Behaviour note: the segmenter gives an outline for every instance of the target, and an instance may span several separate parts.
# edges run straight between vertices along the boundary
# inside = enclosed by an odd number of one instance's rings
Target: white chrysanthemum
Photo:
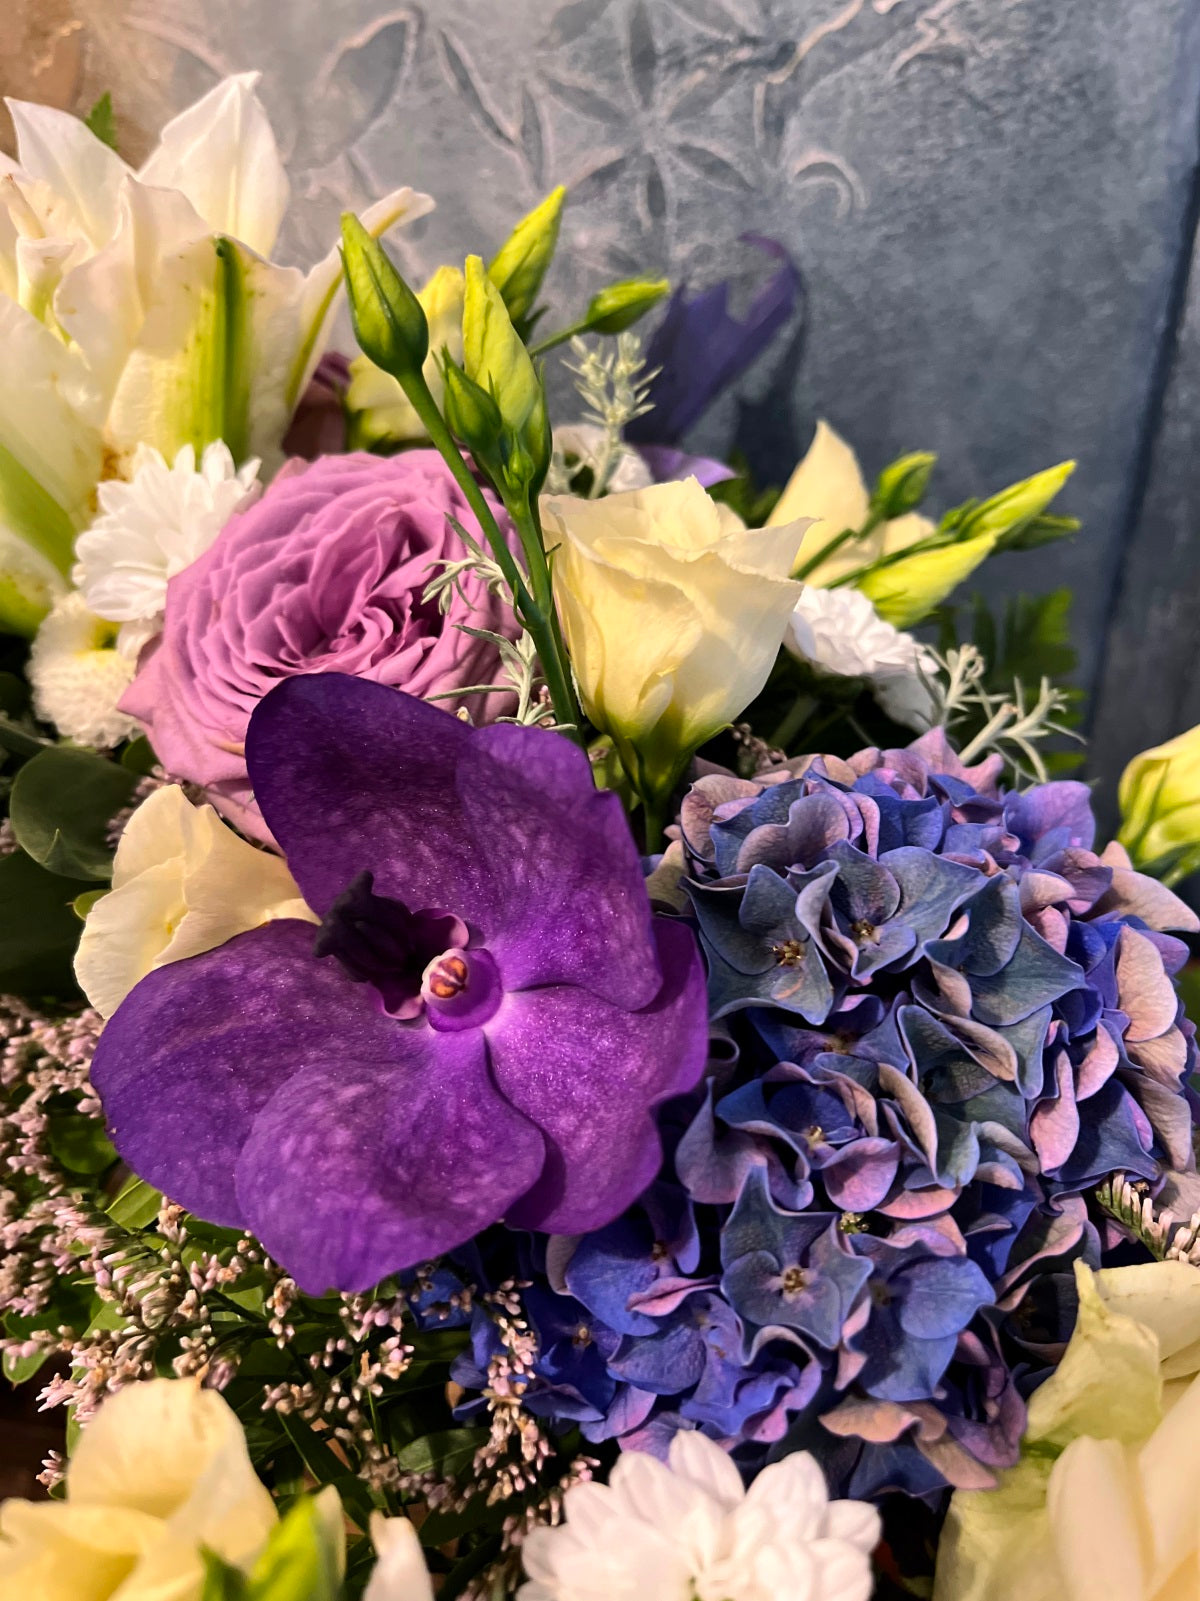
[[[872,1589],[870,1554],[881,1534],[878,1513],[864,1502],[830,1501],[822,1471],[809,1453],[796,1453],[762,1470],[747,1493],[735,1464],[720,1446],[697,1432],[683,1432],[672,1441],[669,1467],[646,1455],[630,1451],[619,1458],[608,1485],[589,1483],[575,1486],[565,1495],[565,1524],[534,1529],[522,1549],[529,1582],[519,1591],[519,1601],[730,1601],[782,1601],[790,1596],[810,1601],[867,1601]]]
[[[828,589],[806,584],[789,621],[785,644],[792,653],[825,674],[866,679],[876,699],[893,720],[921,731],[931,726],[935,716],[935,703],[923,678],[937,668],[932,656],[912,635],[899,630],[879,616],[870,600],[858,590],[847,587]]]
[[[136,720],[118,710],[117,703],[134,676],[135,662],[114,648],[115,630],[113,624],[96,616],[88,608],[83,595],[76,591],[61,598],[43,621],[31,649],[28,670],[34,693],[34,710],[39,717],[54,724],[62,735],[79,743],[106,748],[138,733]]]
[[[555,453],[562,456],[569,466],[570,477],[586,466],[595,472],[600,464],[605,438],[605,430],[597,424],[582,422],[555,428],[553,439]],[[634,449],[622,443],[608,473],[606,492],[610,494],[646,488],[654,482],[653,474],[642,456]]]
[[[219,440],[205,447],[198,468],[192,444],[183,445],[170,466],[156,449],[141,444],[134,457],[132,479],[103,481],[97,489],[101,513],[77,541],[73,577],[93,614],[121,624],[117,642],[119,651],[135,660],[142,646],[160,630],[168,580],[196,560],[213,542],[230,517],[258,493],[256,459],[238,469],[227,446]]]

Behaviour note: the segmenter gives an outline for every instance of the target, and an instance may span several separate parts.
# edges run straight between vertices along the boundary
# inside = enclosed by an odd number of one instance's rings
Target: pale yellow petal
[[[1063,1601],[1095,1601],[1104,1596],[1120,1596],[1126,1601],[1151,1601],[1142,1552],[1145,1534],[1135,1476],[1126,1451],[1117,1441],[1082,1437],[1068,1445],[1051,1471],[1048,1495],[1048,1515],[1061,1578]]]
[[[785,524],[801,517],[817,519],[818,523],[809,534],[804,555],[806,560],[821,550],[829,540],[845,529],[860,527],[867,517],[869,497],[854,451],[828,423],[819,419],[811,445],[789,480],[769,519],[771,525]]]

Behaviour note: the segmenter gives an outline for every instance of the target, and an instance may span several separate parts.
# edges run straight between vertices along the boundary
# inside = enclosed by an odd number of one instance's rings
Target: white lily
[[[269,261],[287,204],[289,186],[268,120],[255,91],[257,73],[230,77],[167,125],[153,154],[136,173],[74,117],[47,107],[9,101],[19,144],[16,163],[0,158],[0,347],[5,351],[5,382],[0,391],[0,529],[24,539],[64,573],[69,570],[75,535],[91,523],[100,479],[126,476],[139,444],[155,447],[168,462],[188,443],[199,454],[208,443],[223,438],[238,463],[258,455],[269,473],[280,460],[282,436],[323,349],[342,273],[336,247],[307,274]],[[430,198],[405,187],[366,210],[362,221],[375,235],[432,209]],[[5,605],[0,570],[0,625],[29,626]]]

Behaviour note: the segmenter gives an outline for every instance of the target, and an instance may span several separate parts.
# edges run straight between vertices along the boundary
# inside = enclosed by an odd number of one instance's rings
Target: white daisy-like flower
[[[869,598],[850,586],[831,589],[805,585],[791,616],[784,643],[791,652],[824,674],[866,679],[881,706],[893,720],[920,731],[931,727],[936,715],[935,703],[924,678],[937,669],[933,655],[910,634],[899,630],[879,616]]]
[[[62,735],[81,744],[107,748],[135,735],[140,729],[135,720],[118,710],[118,702],[134,676],[136,662],[114,648],[116,631],[112,623],[91,613],[82,594],[75,590],[61,598],[43,621],[31,648],[29,671],[37,717],[54,724]]]
[[[880,1519],[873,1507],[857,1501],[830,1501],[822,1472],[812,1455],[799,1452],[763,1469],[747,1492],[732,1458],[718,1445],[698,1432],[680,1432],[670,1444],[669,1466],[638,1452],[621,1455],[607,1485],[587,1483],[570,1488],[564,1500],[565,1524],[532,1530],[522,1549],[528,1581],[519,1592],[519,1601],[709,1601],[867,1601],[872,1589],[870,1554],[880,1537]]]
[[[160,629],[168,580],[196,560],[213,542],[230,518],[259,492],[257,459],[237,468],[228,447],[219,440],[205,447],[198,467],[192,444],[183,446],[170,466],[156,449],[140,444],[134,457],[132,479],[103,481],[97,490],[101,513],[77,541],[73,578],[94,615],[120,624],[116,647],[131,660]]]

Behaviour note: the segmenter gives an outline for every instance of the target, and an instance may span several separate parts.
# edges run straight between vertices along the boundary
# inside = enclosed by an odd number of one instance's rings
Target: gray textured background
[[[438,0],[422,6],[363,0],[6,0],[8,69],[34,59],[33,31],[55,36],[38,57],[63,100],[82,99],[108,74],[133,145],[160,110],[185,103],[225,72],[258,66],[295,185],[286,254],[304,260],[327,248],[341,208],[403,181],[432,192],[440,206],[402,245],[413,274],[497,243],[515,216],[557,180],[573,186],[553,298],[567,311],[607,274],[654,268],[702,282],[728,260],[743,229],[777,235],[797,257],[808,289],[807,333],[748,376],[745,398],[779,397],[752,418],[760,453],[784,476],[822,413],[854,442],[871,470],[905,449],[932,447],[942,456],[935,496],[942,507],[1070,455],[1081,464],[1065,503],[1086,525],[1074,543],[989,568],[990,588],[1074,586],[1082,681],[1093,693],[1091,770],[1111,782],[1132,752],[1200,719],[1200,672],[1194,638],[1200,427],[1200,286],[1187,287],[1195,228],[1200,86],[1200,4],[1195,0]],[[725,440],[734,422],[732,398],[699,434],[699,443]]]

